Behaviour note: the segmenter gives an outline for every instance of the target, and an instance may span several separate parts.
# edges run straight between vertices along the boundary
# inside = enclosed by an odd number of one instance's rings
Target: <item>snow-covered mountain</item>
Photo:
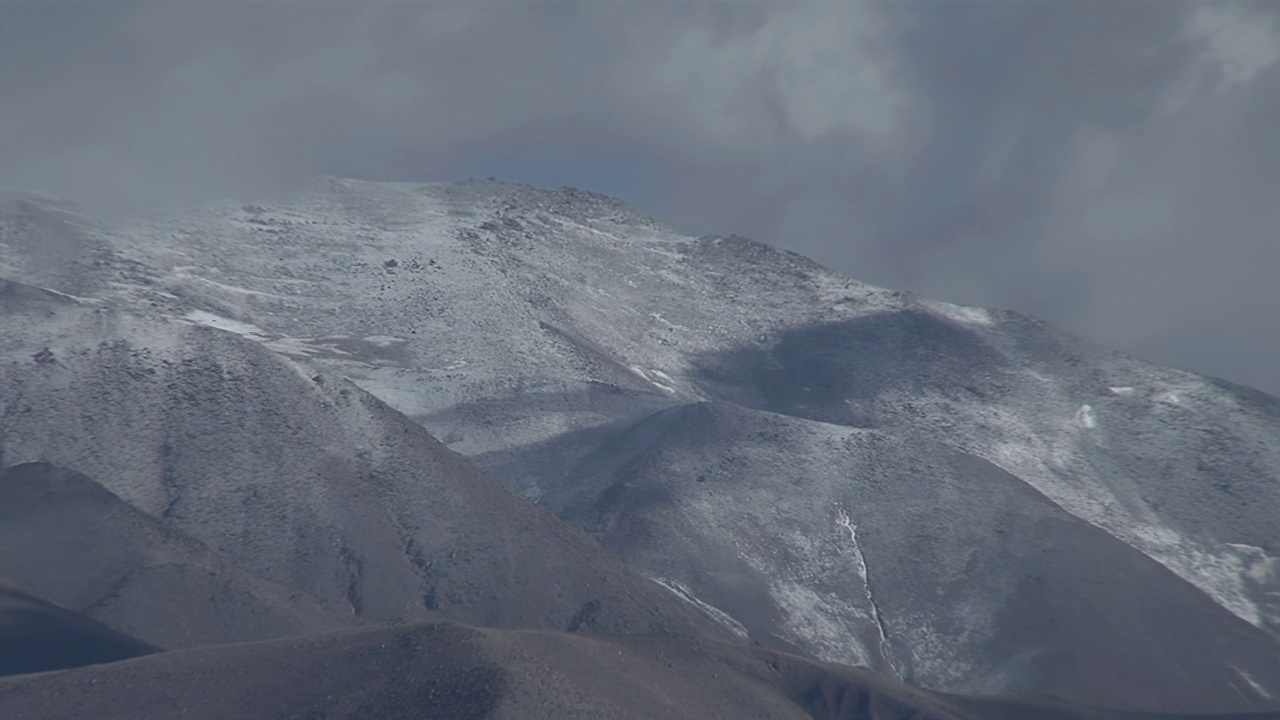
[[[200,325],[136,316],[17,283],[0,282],[0,354],[7,366],[0,387],[4,408],[0,445],[6,465],[32,469],[6,474],[0,498],[7,500],[0,574],[65,607],[120,626],[142,639],[173,647],[273,637],[367,622],[443,617],[487,626],[628,631],[718,632],[696,610],[639,576],[548,512],[512,495],[403,416],[339,376],[302,374],[301,367],[250,339]],[[139,601],[178,607],[176,628],[155,608],[139,617]],[[118,619],[118,603],[134,610]]]
[[[10,193],[0,208],[0,275],[59,295],[9,284],[4,318],[5,408],[0,433],[5,465],[44,461],[89,476],[126,502],[235,560],[266,581],[299,588],[329,607],[343,603],[354,575],[373,585],[354,610],[375,620],[403,616],[425,593],[412,543],[445,552],[467,518],[510,530],[503,549],[528,542],[516,529],[527,506],[488,489],[441,506],[440,497],[465,491],[419,484],[422,464],[449,478],[468,473],[439,450],[388,451],[392,438],[417,433],[393,408],[524,496],[589,533],[636,572],[660,583],[619,594],[612,627],[705,623],[759,644],[876,669],[926,687],[968,693],[1053,693],[1075,701],[1168,710],[1256,709],[1280,701],[1280,399],[1106,351],[1022,315],[956,306],[856,283],[797,255],[739,237],[681,237],[609,198],[576,190],[546,191],[497,183],[379,184],[325,178],[286,203],[216,206],[125,221],[89,218],[54,198]],[[436,592],[433,609],[481,625],[567,627],[601,593],[594,587],[563,606],[551,602],[556,590],[583,580],[535,583],[548,597],[537,623],[484,596],[526,587],[497,568]],[[502,567],[520,568],[558,550],[532,546]],[[666,608],[661,620],[644,621],[641,594]],[[470,562],[496,563],[490,540]]]

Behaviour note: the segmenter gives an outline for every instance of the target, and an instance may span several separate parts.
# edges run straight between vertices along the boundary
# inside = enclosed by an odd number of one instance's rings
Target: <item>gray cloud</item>
[[[616,193],[687,232],[739,232],[801,251],[860,279],[957,301],[1025,310],[1102,342],[1161,362],[1214,373],[1280,393],[1280,221],[1275,200],[1280,194],[1280,27],[1274,5],[1164,2],[808,2],[412,3],[402,4],[210,2],[181,3],[13,2],[0,6],[0,184],[41,187],[110,207],[286,192],[300,178],[317,172],[398,181],[492,175],[543,184],[572,184]]]
[[[1014,57],[976,60],[964,44],[921,73],[936,79],[945,65],[969,78],[971,87],[950,100],[952,115],[967,120],[930,144],[924,156],[967,146],[979,154],[961,163],[948,159],[931,170],[944,186],[969,195],[949,213],[925,218],[929,240],[904,239],[905,252],[916,256],[904,278],[925,291],[969,301],[1023,309],[1064,324],[1105,343],[1175,365],[1214,372],[1275,391],[1280,390],[1280,283],[1275,282],[1280,264],[1280,216],[1265,198],[1280,196],[1280,148],[1269,129],[1280,123],[1280,35],[1275,16],[1259,6],[1159,4],[1031,4],[1023,17],[982,18],[985,31],[1035,37],[1035,45]],[[965,42],[1006,48],[998,39],[971,32]],[[923,201],[909,207],[940,208],[942,203]],[[1233,33],[1248,36],[1239,43],[1223,37]],[[976,96],[981,107],[964,107]]]

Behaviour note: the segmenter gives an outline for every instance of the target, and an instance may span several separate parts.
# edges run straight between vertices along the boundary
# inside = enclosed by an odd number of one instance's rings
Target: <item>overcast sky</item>
[[[933,0],[929,2],[638,2],[367,3],[185,1],[162,3],[0,1],[0,184],[49,190],[107,206],[270,195],[313,173],[393,180],[442,180],[489,176],[547,186],[571,185],[614,194],[689,234],[736,232],[799,251],[861,280],[953,301],[1025,311],[1119,350],[1280,392],[1280,4],[1143,0]]]

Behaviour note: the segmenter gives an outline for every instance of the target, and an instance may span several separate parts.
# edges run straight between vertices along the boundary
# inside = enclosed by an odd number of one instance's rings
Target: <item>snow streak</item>
[[[873,617],[878,629],[880,654],[895,677],[901,679],[901,675],[896,668],[889,653],[889,641],[884,621],[878,604],[874,597],[869,576],[869,569],[857,539],[857,526],[852,523],[851,518],[843,508],[837,507],[837,524],[849,532],[856,563],[856,570],[863,583],[866,598],[872,611]]]

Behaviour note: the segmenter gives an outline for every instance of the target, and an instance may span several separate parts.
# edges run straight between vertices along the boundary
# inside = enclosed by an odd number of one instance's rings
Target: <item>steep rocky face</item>
[[[417,516],[449,519],[500,496],[439,489],[407,468],[462,462],[443,450],[403,455],[380,450],[387,438],[418,433],[394,408],[522,494],[575,522],[698,614],[752,640],[873,666],[930,686],[975,692],[1051,692],[1079,700],[1136,706],[1201,699],[1204,709],[1261,707],[1280,697],[1279,624],[1280,400],[1247,389],[1106,352],[1021,315],[949,305],[856,283],[798,256],[741,238],[683,238],[599,195],[485,183],[396,185],[324,179],[290,202],[216,207],[126,223],[94,224],[38,197],[12,197],[0,228],[5,272],[80,298],[74,320],[28,319],[9,346],[9,408],[32,389],[60,409],[67,394],[95,393],[114,413],[57,410],[41,420],[7,415],[10,461],[49,460],[90,475],[121,497],[204,540],[268,579],[299,583],[331,607],[342,607],[354,575],[381,588],[360,612],[374,618],[401,616],[429,589],[404,558],[407,537],[439,551],[427,561],[440,573],[458,536],[413,526]],[[436,598],[470,622],[520,622],[482,600],[486,588],[538,556],[497,553],[478,583],[436,584]],[[137,442],[55,447],[45,423],[77,428],[112,425]],[[541,617],[560,628],[593,616],[594,590]],[[39,233],[57,233],[75,248],[69,269],[34,250]],[[182,489],[166,484],[163,457],[177,451],[192,474]],[[394,519],[363,535],[347,517],[384,517],[389,503]],[[385,559],[356,570],[344,553]],[[140,361],[131,354],[143,346],[169,362]],[[506,509],[477,521],[507,528]],[[297,556],[318,559],[325,572],[298,567]],[[74,352],[95,356],[62,375]],[[113,390],[132,370],[138,390]],[[142,480],[125,475],[136,462],[150,468]],[[504,541],[473,550],[487,559]],[[66,329],[44,340],[48,321]],[[190,427],[192,437],[156,429]]]

